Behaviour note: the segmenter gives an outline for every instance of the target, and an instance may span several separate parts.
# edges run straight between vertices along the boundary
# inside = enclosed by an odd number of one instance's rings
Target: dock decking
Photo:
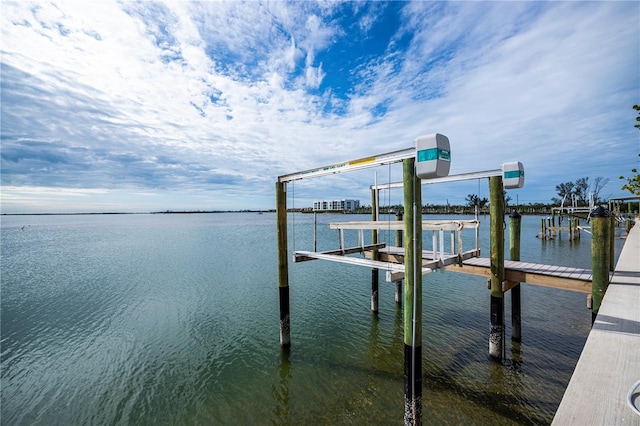
[[[640,221],[630,231],[616,266],[614,273],[604,297],[594,324],[553,421],[552,425],[640,425],[640,416],[633,412],[627,401],[627,397],[632,387],[640,378]],[[640,404],[640,389],[635,389],[630,397],[637,408]]]
[[[592,272],[588,269],[560,266],[505,260],[504,264],[507,283],[503,287],[503,291],[509,290],[516,283],[525,283],[561,289],[586,293],[591,293],[591,286]],[[490,258],[473,258],[464,261],[462,266],[452,266],[448,268],[450,271],[479,275],[490,276]]]
[[[591,286],[592,274],[590,269],[568,267],[506,260],[504,261],[506,281],[503,286],[503,291],[507,291],[518,283],[525,283],[591,294]],[[455,261],[457,255],[451,254],[445,254],[444,259],[448,260],[441,265],[449,271],[490,277],[490,258],[476,257],[480,253],[472,250],[464,253],[462,263]],[[378,250],[380,261],[385,262],[403,263],[404,252],[402,247],[386,247]],[[430,262],[434,259],[433,251],[424,250],[423,255],[423,263]]]

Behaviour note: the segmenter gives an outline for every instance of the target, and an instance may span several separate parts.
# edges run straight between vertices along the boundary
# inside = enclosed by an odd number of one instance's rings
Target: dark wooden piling
[[[492,359],[497,360],[502,360],[504,352],[504,295],[502,289],[502,285],[505,276],[504,267],[504,228],[503,185],[501,176],[494,176],[489,178],[490,196],[490,257],[491,267],[490,286],[491,290],[490,303],[490,321],[489,354]]]
[[[594,209],[591,213],[591,220],[592,242],[591,248],[592,256],[592,324],[595,320],[603,298],[609,283],[610,246],[611,242],[610,236],[611,230],[611,222],[609,212],[601,206]]]
[[[286,194],[286,183],[276,182],[276,206],[278,265],[279,298],[280,314],[280,345],[285,348],[290,347],[290,310],[289,295],[288,272],[288,262],[287,217]]]
[[[371,273],[371,311],[376,314],[378,313],[379,297],[379,268],[372,268]],[[376,188],[372,190],[372,221],[378,221],[377,213],[378,193],[380,191]],[[374,229],[372,231],[372,244],[378,244],[378,230]],[[379,254],[378,250],[373,250],[372,255],[372,260],[379,260]]]
[[[315,253],[317,250],[317,212],[314,212],[314,221],[313,226],[314,234],[313,232],[314,238],[314,242],[313,249]]]
[[[421,180],[416,176],[415,167],[415,157],[403,160],[404,203],[405,209],[404,221],[405,249],[405,274],[403,310],[404,324],[404,418],[405,425],[422,425],[422,274],[421,269],[422,237],[421,202]]]
[[[402,305],[402,280],[395,281],[395,302],[400,308]],[[403,247],[403,237],[402,230],[396,230],[395,237],[395,243],[397,247]],[[401,211],[396,212],[396,221],[403,221],[403,215]]]
[[[512,340],[519,342],[521,341],[521,289],[520,285],[517,285],[511,289],[511,311],[512,333]],[[510,260],[515,261],[520,261],[520,246],[521,224],[521,216],[515,209],[510,215]]]

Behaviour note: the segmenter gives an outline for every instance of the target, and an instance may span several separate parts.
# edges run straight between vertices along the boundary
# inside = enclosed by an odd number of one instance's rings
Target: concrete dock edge
[[[640,416],[636,414],[628,404],[627,397],[631,388],[640,378],[640,221],[630,230],[616,266],[614,273],[593,326],[565,393],[551,425],[640,425]],[[640,404],[640,388],[632,396],[637,408]]]

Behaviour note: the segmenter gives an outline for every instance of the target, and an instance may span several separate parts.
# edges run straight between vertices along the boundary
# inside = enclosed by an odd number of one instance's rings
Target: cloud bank
[[[611,179],[602,195],[622,195],[617,178],[637,166],[640,147],[632,105],[640,102],[640,4],[633,2],[452,2],[344,2],[13,2],[1,2],[1,153],[2,213],[54,211],[133,211],[273,208],[273,183],[279,175],[338,161],[353,159],[411,146],[418,135],[439,132],[448,136],[452,145],[452,174],[498,168],[503,161],[519,160],[525,164],[527,184],[517,193],[521,202],[549,202],[556,184],[585,176]],[[369,171],[297,183],[297,206],[311,205],[313,199],[359,198],[367,205],[374,172]],[[466,194],[479,192],[477,184],[425,188],[424,201],[462,203]],[[379,181],[400,180],[399,167],[379,167]]]

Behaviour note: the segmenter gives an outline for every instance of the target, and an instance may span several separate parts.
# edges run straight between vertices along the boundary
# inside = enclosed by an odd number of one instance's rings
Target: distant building
[[[315,201],[313,209],[315,211],[331,210],[346,211],[354,211],[360,207],[360,200],[344,199],[342,200],[331,200]]]

